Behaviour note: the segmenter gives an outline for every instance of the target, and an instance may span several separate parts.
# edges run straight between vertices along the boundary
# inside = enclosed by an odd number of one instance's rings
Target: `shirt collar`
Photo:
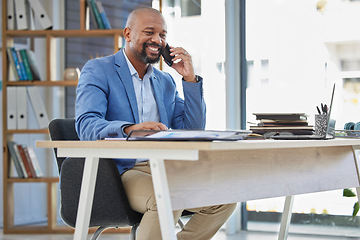
[[[125,50],[123,50],[124,56],[126,60],[131,76],[134,76],[139,77],[138,73],[128,58],[125,52]],[[147,71],[144,77],[145,79],[145,76],[151,76],[153,72],[153,68],[151,64],[150,63],[147,69]]]

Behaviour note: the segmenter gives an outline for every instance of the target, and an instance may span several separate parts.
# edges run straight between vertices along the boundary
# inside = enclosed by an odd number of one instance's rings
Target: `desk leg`
[[[74,240],[83,240],[87,239],[88,230],[89,226],[92,207],[93,202],[93,198],[98,168],[99,158],[93,157],[86,157],[84,167],[80,196],[78,209],[76,223],[74,236]]]
[[[284,208],[281,220],[281,222],[279,234],[279,240],[286,240],[288,235],[288,231],[290,223],[292,213],[292,209],[293,205],[294,196],[287,196],[285,200]]]
[[[358,174],[359,180],[359,184],[360,182],[360,164],[359,153],[359,149],[354,147],[353,145],[353,150],[355,162]],[[360,187],[356,187],[356,191],[359,203],[360,203]]]
[[[175,233],[175,227],[169,191],[165,168],[163,159],[153,158],[149,158],[150,162],[152,177],[156,199],[158,211],[160,225],[161,229],[162,239],[173,240],[177,240]]]

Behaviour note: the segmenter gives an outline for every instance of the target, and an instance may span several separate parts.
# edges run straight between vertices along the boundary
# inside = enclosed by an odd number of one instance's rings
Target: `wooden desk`
[[[58,155],[62,157],[82,157],[86,158],[74,239],[86,239],[88,229],[94,189],[99,158],[149,158],[160,221],[163,240],[176,239],[172,210],[243,201],[281,196],[288,196],[285,209],[290,213],[293,195],[354,187],[359,187],[359,161],[357,151],[360,147],[360,139],[334,139],[332,140],[253,140],[233,142],[137,142],[115,141],[40,141],[36,142],[36,147],[58,148]],[[291,214],[284,214],[282,221],[282,226],[279,238],[285,240]]]

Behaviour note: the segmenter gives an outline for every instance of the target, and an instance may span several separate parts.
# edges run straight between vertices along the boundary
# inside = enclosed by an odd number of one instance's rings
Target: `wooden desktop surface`
[[[78,216],[74,239],[86,239],[89,223],[93,192],[95,184],[95,177],[99,158],[149,158],[159,215],[161,230],[163,239],[176,240],[173,218],[172,209],[186,209],[196,207],[206,206],[281,196],[287,196],[279,235],[279,239],[286,239],[291,216],[292,195],[353,187],[359,187],[359,164],[358,151],[360,147],[360,139],[333,139],[331,140],[248,140],[233,142],[165,142],[147,141],[137,142],[106,140],[102,141],[40,141],[36,143],[36,147],[57,148],[59,157],[86,157],[86,161],[80,199]]]
[[[105,149],[111,149],[113,157],[130,157],[122,151],[134,149],[130,155],[135,158],[145,156],[149,151],[164,150],[197,150],[199,160],[195,162],[183,161],[179,155],[179,160],[165,161],[167,175],[173,209],[177,209],[231,202],[235,202],[280,196],[287,196],[311,192],[315,192],[359,186],[358,174],[352,148],[360,147],[360,139],[334,139],[332,140],[253,140],[230,142],[171,142],[149,141],[114,141],[110,140],[96,141],[38,141],[36,147],[53,147],[67,149],[84,149],[83,153],[74,156],[85,157],[89,155],[101,157],[110,157]]]

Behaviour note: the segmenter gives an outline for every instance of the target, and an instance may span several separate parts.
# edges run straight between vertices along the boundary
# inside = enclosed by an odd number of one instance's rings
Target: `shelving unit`
[[[118,51],[122,35],[122,29],[102,30],[90,30],[86,29],[85,15],[86,9],[85,0],[79,0],[80,8],[80,30],[7,30],[7,1],[5,0],[2,3],[2,67],[3,73],[2,77],[3,81],[2,89],[2,102],[3,116],[2,120],[3,124],[2,128],[3,140],[3,187],[4,225],[3,232],[6,234],[11,233],[22,234],[39,233],[55,233],[74,232],[71,228],[57,226],[57,189],[58,177],[28,178],[15,178],[9,177],[9,166],[10,162],[7,145],[7,142],[12,139],[15,134],[41,134],[48,135],[48,129],[7,130],[7,87],[14,86],[23,86],[58,87],[69,87],[77,86],[77,81],[66,81],[56,78],[54,73],[60,69],[54,69],[54,63],[56,56],[54,58],[54,39],[59,38],[68,38],[75,37],[82,38],[105,37],[113,38],[114,44],[114,52]],[[46,45],[45,47],[46,57],[45,61],[46,77],[43,81],[8,81],[9,62],[7,56],[6,47],[13,46],[15,38],[26,38],[30,39],[41,38],[45,39]],[[46,226],[16,226],[14,223],[14,213],[15,209],[14,198],[14,185],[21,183],[45,183],[47,186],[47,222]],[[116,230],[114,232],[129,232],[128,228]],[[53,159],[48,159],[48,161],[56,161]]]

